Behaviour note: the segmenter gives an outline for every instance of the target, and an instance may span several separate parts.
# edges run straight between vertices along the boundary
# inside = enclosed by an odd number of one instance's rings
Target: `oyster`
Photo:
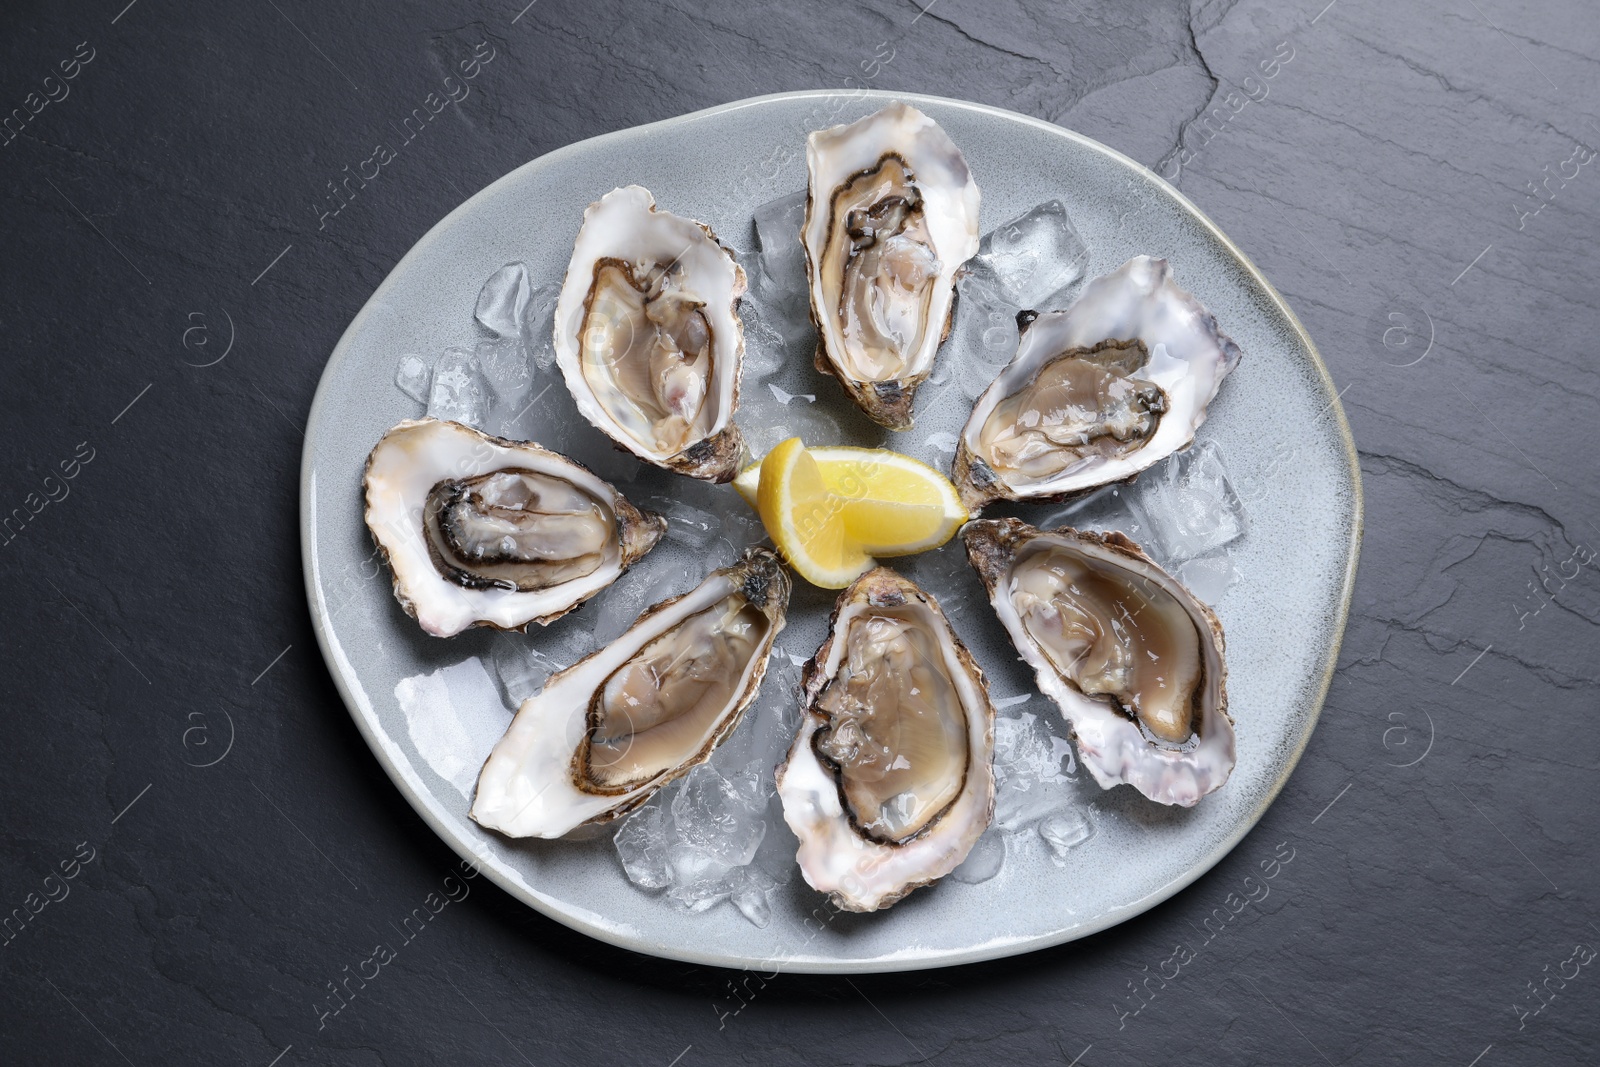
[[[707,760],[716,746],[730,735],[757,694],[775,637],[784,625],[791,584],[776,554],[763,547],[752,547],[735,565],[715,571],[693,591],[655,604],[611,645],[550,677],[542,691],[524,702],[483,766],[470,816],[479,824],[512,837],[560,837],[583,823],[609,820],[641,804],[659,788]]]
[[[611,486],[575,462],[532,443],[497,438],[458,423],[427,419],[403,421],[383,435],[368,457],[364,478],[367,526],[392,571],[395,597],[429,634],[449,637],[475,624],[522,631],[532,622],[548,624],[605,588],[655,545],[667,528],[665,517],[635,508]]]
[[[697,478],[724,483],[735,475],[743,440],[732,418],[737,404],[744,345],[737,305],[746,288],[745,274],[727,249],[704,224],[656,209],[650,191],[636,185],[614,189],[587,209],[556,306],[554,341],[557,362],[580,411],[597,428],[644,461]]]
[[[936,881],[960,864],[991,821],[994,803],[993,714],[983,673],[950,627],[934,598],[888,568],[878,567],[859,578],[838,599],[829,636],[805,670],[806,707],[801,727],[776,778],[786,821],[801,842],[796,858],[808,883],[848,911],[872,911],[889,906],[913,890]]]
[[[995,499],[1056,499],[1129,478],[1191,443],[1221,382],[1241,358],[1238,346],[1219,330],[1214,316],[1174,283],[1167,260],[1138,255],[1114,272],[1091,281],[1067,311],[1019,314],[1019,345],[1015,357],[977,401],[959,439],[952,475],[968,508],[975,512]]]
[[[1075,736],[1080,757],[1102,788],[1127,782],[1155,802],[1188,807],[1225,783],[1235,763],[1235,736],[1227,705],[1223,631],[1215,615],[1123,535],[1083,533],[1067,528],[1043,532],[1017,519],[971,521],[962,531],[969,559],[985,584],[997,614],[1021,656],[1035,670],[1039,688],[1059,705]]]
[[[898,101],[854,123],[811,133],[808,139],[809,196],[801,235],[807,262],[812,317],[820,336],[815,365],[838,379],[853,401],[874,421],[897,431],[911,426],[914,392],[928,376],[951,322],[956,269],[978,250],[979,191],[959,150],[932,118]]]

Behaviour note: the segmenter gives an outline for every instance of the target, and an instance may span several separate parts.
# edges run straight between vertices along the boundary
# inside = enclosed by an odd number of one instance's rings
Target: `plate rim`
[[[331,392],[332,370],[341,362],[378,299],[401,269],[472,205],[529,168],[559,162],[563,157],[647,130],[660,130],[775,102],[846,99],[923,104],[959,109],[1023,124],[1096,152],[1140,175],[1197,221],[1238,263],[1284,317],[1307,352],[1334,418],[1352,485],[1347,557],[1332,638],[1326,649],[1307,726],[1259,803],[1207,854],[1158,891],[1101,915],[1092,923],[1053,934],[919,956],[864,959],[750,959],[655,942],[599,925],[547,903],[499,868],[499,861],[463,840],[432,808],[433,798],[415,791],[385,749],[385,737],[362,711],[340,668],[325,606],[320,605],[315,572],[315,466],[313,438],[308,434],[303,444],[299,480],[299,519],[302,565],[308,609],[323,662],[347,710],[372,753],[406,801],[441,841],[523,904],[575,931],[629,951],[680,962],[734,969],[767,964],[792,973],[887,973],[958,966],[1043,950],[1099,933],[1149,910],[1185,890],[1229,854],[1257,825],[1299,764],[1319,721],[1336,668],[1348,621],[1364,528],[1364,497],[1359,458],[1340,395],[1316,345],[1290,305],[1244,251],[1195,204],[1153,170],[1116,149],[1061,125],[992,105],[922,93],[859,89],[810,89],[750,97],[576,141],[525,161],[462,201],[418,238],[367,298],[328,355],[307,415],[308,431]]]

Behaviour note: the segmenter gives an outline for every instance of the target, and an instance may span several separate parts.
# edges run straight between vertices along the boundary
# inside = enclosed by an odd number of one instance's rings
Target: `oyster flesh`
[[[932,883],[958,866],[990,823],[994,808],[993,713],[982,672],[951,628],[934,598],[890,569],[879,567],[858,578],[838,599],[829,635],[805,670],[805,707],[802,725],[776,778],[786,822],[799,839],[798,862],[808,883],[848,911],[872,911],[889,906],[917,888]]]
[[[383,436],[369,455],[364,475],[365,521],[392,573],[395,597],[429,634],[449,637],[473,625],[523,631],[532,621],[547,625],[605,588],[655,545],[667,528],[665,517],[635,508],[610,485],[573,461],[532,443],[497,438],[458,423],[426,419],[402,421]]]
[[[1017,519],[972,521],[962,531],[970,562],[985,583],[995,610],[1021,656],[1035,670],[1039,688],[1059,705],[1073,732],[1082,761],[1103,788],[1127,782],[1155,802],[1188,807],[1224,784],[1235,764],[1235,734],[1227,706],[1223,631],[1215,615],[1123,535],[1079,532],[1067,527],[1043,532]]]
[[[1241,358],[1238,346],[1219,330],[1215,319],[1193,296],[1175,285],[1167,260],[1138,255],[1110,274],[1093,280],[1066,311],[1019,314],[1019,345],[1015,357],[977,401],[959,439],[952,477],[972,512],[995,500],[1058,499],[1131,477],[1191,443],[1221,382]]]
[[[854,123],[811,133],[808,140],[809,193],[802,235],[810,285],[811,314],[819,335],[816,366],[837,378],[854,402],[875,422],[898,431],[911,426],[914,392],[929,374],[950,325],[956,269],[978,250],[979,192],[960,151],[936,122],[916,109],[897,102]]]
[[[649,190],[633,185],[611,191],[587,209],[556,306],[554,344],[558,365],[581,413],[599,429],[641,460],[697,478],[724,483],[735,475],[743,441],[733,417],[737,404],[744,345],[737,305],[746,289],[746,276],[729,251],[703,223],[657,210]]]
[[[617,641],[551,677],[541,691],[524,702],[483,766],[470,816],[481,825],[512,837],[559,837],[587,822],[607,821],[638,806],[662,786],[703,763],[733,730],[758,691],[775,637],[784,625],[791,584],[776,554],[763,547],[752,547],[732,566],[715,571],[694,590],[651,606]]]

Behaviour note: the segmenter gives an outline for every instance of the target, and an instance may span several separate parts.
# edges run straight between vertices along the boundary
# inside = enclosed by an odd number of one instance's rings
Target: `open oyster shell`
[[[610,485],[574,461],[534,444],[495,437],[458,423],[425,418],[403,421],[387,432],[370,453],[364,473],[365,521],[392,573],[395,597],[429,634],[449,637],[473,625],[523,631],[531,623],[549,624],[605,588],[655,545],[667,528],[665,517],[635,508]]]
[[[769,549],[753,546],[735,565],[715,571],[693,591],[655,604],[613,643],[551,677],[542,691],[524,702],[483,766],[470,816],[479,824],[512,837],[559,837],[587,822],[607,821],[640,805],[658,789],[709,759],[714,749],[731,734],[759,690],[775,638],[784,625],[791,584],[777,556]]]
[[[978,249],[979,192],[961,153],[937,123],[916,109],[897,102],[854,123],[811,133],[808,139],[809,196],[801,235],[807,262],[812,317],[819,334],[816,368],[837,378],[853,401],[873,420],[894,430],[911,426],[915,390],[930,374],[940,344],[948,333],[954,302],[954,272]]]
[[[1223,628],[1214,613],[1120,533],[1096,534],[1065,528],[1043,532],[1017,519],[970,521],[962,531],[970,562],[984,583],[998,617],[1024,661],[1034,668],[1039,689],[1057,703],[1073,732],[1082,761],[1103,788],[1127,782],[1155,802],[1188,807],[1224,784],[1235,765],[1235,736],[1227,705]]]
[[[990,823],[994,807],[993,714],[983,673],[950,627],[935,599],[890,569],[879,567],[862,576],[839,597],[828,636],[806,669],[804,683],[806,705],[801,726],[776,779],[786,822],[800,840],[797,860],[808,883],[848,911],[872,911],[889,906],[917,888],[932,883],[958,866]]]
[[[1019,314],[1019,345],[1015,357],[977,401],[959,439],[951,477],[972,512],[997,499],[1026,500],[1060,499],[1131,477],[1191,443],[1221,382],[1241,358],[1238,346],[1219,330],[1215,319],[1194,297],[1174,284],[1167,260],[1138,255],[1113,272],[1091,281],[1066,311]]]
[[[733,418],[737,405],[744,346],[738,303],[746,288],[746,276],[729,251],[702,223],[657,210],[649,190],[633,185],[611,191],[587,209],[556,306],[554,344],[557,362],[581,413],[619,445],[646,462],[697,478],[724,483],[736,474],[743,440]]]

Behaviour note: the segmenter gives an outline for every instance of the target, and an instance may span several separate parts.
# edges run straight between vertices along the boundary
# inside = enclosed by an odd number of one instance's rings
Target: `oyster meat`
[[[958,866],[990,823],[994,807],[993,714],[982,672],[951,628],[934,598],[890,569],[879,567],[862,576],[838,598],[830,635],[805,670],[805,708],[801,727],[776,778],[786,821],[800,841],[797,860],[807,882],[845,910],[872,911],[889,906],[917,888],[932,883]]]
[[[1237,345],[1219,330],[1215,319],[1195,298],[1175,285],[1167,260],[1138,255],[1112,273],[1091,281],[1067,311],[1019,314],[1019,345],[1014,359],[979,398],[960,436],[952,474],[967,507],[974,512],[996,499],[1058,499],[1129,478],[1190,444],[1222,382],[1241,356]]]
[[[635,185],[613,190],[587,208],[555,310],[554,345],[558,364],[580,411],[591,423],[641,460],[697,478],[724,483],[735,475],[743,441],[733,417],[737,404],[744,345],[738,303],[746,288],[746,276],[729,251],[702,223],[657,210],[649,190]]]
[[[610,485],[570,459],[533,444],[494,437],[458,423],[427,419],[403,421],[387,432],[370,453],[364,474],[365,522],[392,572],[395,597],[429,634],[449,637],[473,625],[522,630],[532,623],[548,624],[605,588],[655,545],[667,528],[665,517],[635,508]]]
[[[808,138],[809,193],[802,235],[807,264],[812,317],[818,332],[817,368],[836,377],[854,402],[873,420],[894,430],[910,427],[915,390],[928,377],[951,322],[956,269],[978,250],[979,192],[960,151],[936,122],[916,109],[897,102],[854,123],[814,132]]]
[[[777,556],[769,549],[753,546],[735,565],[715,571],[692,592],[654,604],[614,643],[551,677],[541,692],[525,700],[483,767],[470,815],[478,824],[512,837],[560,837],[583,823],[609,820],[641,804],[659,788],[709,759],[715,747],[730,735],[757,694],[774,640],[783,626],[791,584]]]
[[[1096,534],[1065,528],[1043,532],[1017,519],[971,521],[962,531],[970,561],[985,584],[995,610],[1021,656],[1035,670],[1039,688],[1059,705],[1073,732],[1082,761],[1103,788],[1127,782],[1155,802],[1188,807],[1225,783],[1235,763],[1235,734],[1227,706],[1223,631],[1215,614],[1120,533]]]

